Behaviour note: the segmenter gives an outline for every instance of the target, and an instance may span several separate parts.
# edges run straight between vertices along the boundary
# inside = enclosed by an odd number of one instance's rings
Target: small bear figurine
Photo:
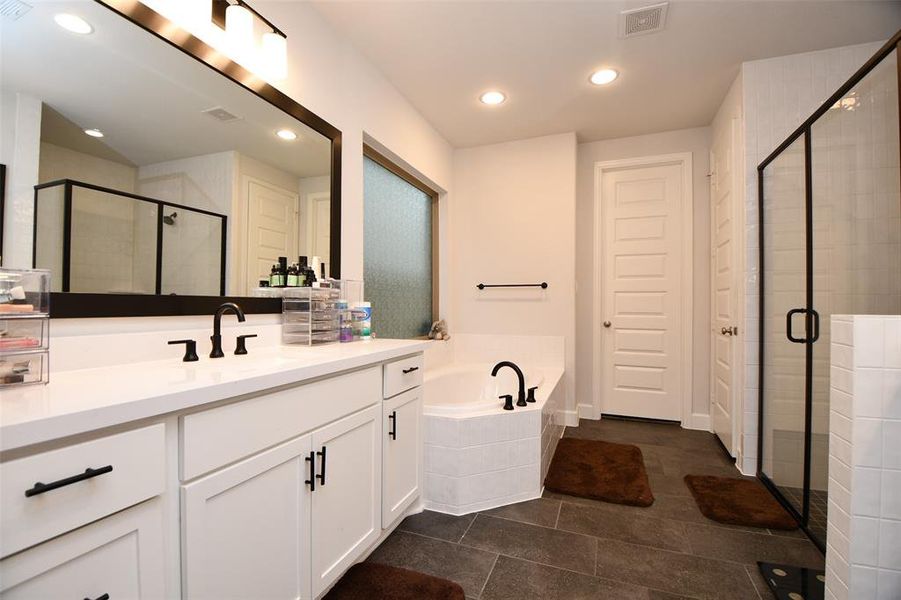
[[[447,325],[445,320],[439,320],[432,324],[428,337],[435,340],[443,340],[445,341],[450,339],[450,335],[448,331]]]

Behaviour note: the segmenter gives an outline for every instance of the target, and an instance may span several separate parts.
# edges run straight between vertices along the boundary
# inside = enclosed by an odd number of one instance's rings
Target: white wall
[[[578,174],[576,218],[576,276],[578,283],[576,298],[576,318],[579,325],[576,330],[576,369],[577,373],[576,394],[581,405],[591,406],[593,391],[593,364],[601,359],[593,354],[592,333],[600,324],[594,322],[593,307],[593,278],[598,274],[593,255],[594,191],[594,169],[597,162],[654,155],[688,152],[692,153],[693,209],[693,355],[693,412],[700,415],[701,426],[706,427],[704,416],[709,413],[709,333],[710,329],[709,280],[709,185],[707,177],[709,157],[710,128],[704,127],[648,135],[578,144]]]
[[[254,5],[288,35],[289,54],[289,79],[280,87],[290,96],[340,129],[343,135],[342,182],[342,277],[362,280],[363,272],[363,165],[362,148],[364,133],[378,142],[441,192],[449,192],[451,185],[452,149],[445,139],[426,121],[376,68],[358,53],[350,42],[338,36],[310,4],[263,0]]]
[[[566,374],[566,411],[569,422],[575,425],[575,259],[576,137],[569,133],[507,143],[457,150],[454,156],[453,201],[450,205],[452,227],[450,245],[453,261],[451,270],[453,314],[450,324],[452,333],[564,336],[565,342]],[[549,288],[476,290],[477,283],[528,283],[548,281]]]
[[[869,43],[749,62],[742,64],[742,102],[744,115],[745,167],[745,230],[746,234],[745,281],[745,356],[743,407],[742,462],[739,466],[746,475],[756,472],[758,407],[758,340],[755,334],[758,330],[759,261],[757,193],[757,166],[867,60],[883,44]]]

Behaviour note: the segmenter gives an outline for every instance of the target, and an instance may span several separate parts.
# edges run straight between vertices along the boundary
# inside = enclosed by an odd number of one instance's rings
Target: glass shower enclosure
[[[760,258],[760,386],[758,475],[821,549],[825,549],[829,470],[830,378],[830,319],[833,314],[901,314],[901,172],[899,166],[898,38],[897,34],[758,167]]]

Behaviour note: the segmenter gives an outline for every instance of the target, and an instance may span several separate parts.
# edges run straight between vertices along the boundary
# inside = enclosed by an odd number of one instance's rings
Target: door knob
[[[604,321],[603,324],[604,327],[607,328],[611,327],[612,323],[609,321]]]
[[[725,327],[721,328],[721,334],[724,335],[733,336],[737,334],[737,327],[731,326],[729,327]]]

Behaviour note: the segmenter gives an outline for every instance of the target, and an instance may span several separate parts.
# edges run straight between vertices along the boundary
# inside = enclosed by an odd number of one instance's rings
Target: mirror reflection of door
[[[247,188],[248,192],[247,201],[247,245],[248,267],[246,277],[246,292],[258,286],[260,280],[265,278],[281,256],[288,257],[290,262],[297,256],[298,226],[298,194],[258,180],[249,180]]]

